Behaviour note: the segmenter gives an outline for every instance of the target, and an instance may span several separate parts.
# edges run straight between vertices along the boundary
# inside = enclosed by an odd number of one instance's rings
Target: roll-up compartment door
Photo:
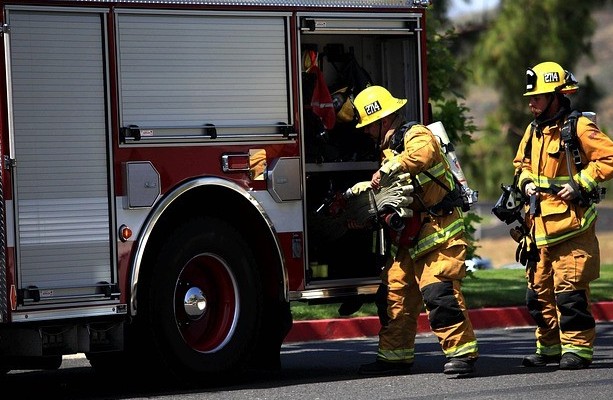
[[[13,157],[16,161],[14,171],[14,204],[7,207],[15,214],[15,244],[17,251],[18,282],[24,304],[104,298],[115,278],[110,224],[111,200],[109,170],[105,76],[104,14],[93,12],[72,12],[17,9],[8,11],[11,88]]]
[[[136,11],[119,10],[117,15],[120,86],[121,125],[125,127],[133,125],[146,130],[152,135],[183,135],[204,126],[214,126],[220,136],[234,135],[238,136],[268,133],[280,124],[291,125],[290,81],[288,68],[287,17],[280,15],[176,13],[163,15],[152,13],[140,14]]]

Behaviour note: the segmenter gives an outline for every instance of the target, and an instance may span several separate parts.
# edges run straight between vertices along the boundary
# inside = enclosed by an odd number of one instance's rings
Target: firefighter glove
[[[410,195],[414,192],[414,187],[411,183],[410,174],[401,174],[399,175],[395,175],[389,185],[382,186],[380,190],[374,193],[377,207],[380,209],[387,207],[396,208],[409,206],[413,201],[413,197]]]
[[[530,235],[524,235],[520,240],[519,244],[516,251],[516,261],[522,264],[522,265],[527,266],[529,262],[535,263],[540,260],[539,253],[535,243]]]
[[[579,195],[579,193],[577,189],[576,191],[574,186],[569,183],[564,183],[566,184],[562,185],[561,190],[566,190],[564,191],[568,192],[568,195],[571,200],[577,198]],[[558,194],[560,194],[560,191],[558,191]]]
[[[359,182],[354,185],[350,188],[348,190],[346,193],[346,197],[356,196],[371,189],[371,182],[369,181],[362,181],[364,182]]]
[[[382,165],[379,170],[380,176],[380,186],[390,186],[393,176],[399,172],[402,164],[396,160],[395,156]]]
[[[409,218],[413,216],[413,210],[409,208],[405,207],[398,207],[397,210],[398,215],[403,218]]]
[[[527,183],[526,183],[524,187],[524,194],[527,196],[525,197],[529,197],[537,192],[537,188],[535,183],[531,181]]]

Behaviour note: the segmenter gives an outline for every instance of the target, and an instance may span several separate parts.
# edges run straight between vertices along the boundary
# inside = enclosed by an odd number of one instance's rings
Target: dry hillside
[[[575,76],[580,80],[582,76],[589,75],[593,78],[601,89],[605,93],[605,97],[601,100],[596,111],[598,116],[598,122],[601,128],[611,134],[613,131],[613,42],[611,39],[613,36],[613,5],[609,5],[605,8],[595,13],[594,18],[597,22],[598,26],[592,41],[594,60],[584,59],[579,62]]]

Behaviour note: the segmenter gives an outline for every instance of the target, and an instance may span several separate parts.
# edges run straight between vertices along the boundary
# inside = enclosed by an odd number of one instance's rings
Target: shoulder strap
[[[452,189],[448,187],[439,179],[426,170],[425,170],[421,172],[429,177],[432,181],[436,182],[437,184],[443,188],[448,192],[450,192],[453,190]]]
[[[573,110],[566,119],[562,127],[560,135],[564,148],[572,159],[577,171],[581,170],[583,166],[581,160],[579,148],[579,142],[576,129],[577,125],[577,120],[583,114],[577,110]]]
[[[530,126],[530,135],[524,149],[524,159],[528,159],[530,158],[532,139],[533,135],[536,128],[536,123],[537,122],[533,121]]]
[[[465,191],[461,190],[461,185],[453,173],[452,174],[454,184],[452,188],[448,187],[439,179],[427,171],[421,171],[427,176],[447,191],[447,193],[440,202],[426,209],[426,212],[431,215],[436,216],[447,215],[453,212],[453,209],[457,207],[461,208],[465,212],[470,210],[470,205],[465,196],[466,195]],[[417,197],[422,204],[421,200],[417,195]]]
[[[404,140],[405,134],[409,131],[412,126],[419,124],[415,121],[411,121],[406,123],[398,128],[396,130],[393,134],[390,141],[389,148],[393,150],[397,153],[401,153],[404,149]]]

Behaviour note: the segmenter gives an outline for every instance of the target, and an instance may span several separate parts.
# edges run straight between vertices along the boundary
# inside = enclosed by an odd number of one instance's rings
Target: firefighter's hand
[[[540,259],[538,250],[535,244],[530,235],[526,235],[521,238],[518,247],[516,251],[516,261],[525,266],[527,266],[529,262],[537,263]]]
[[[557,196],[566,201],[570,201],[577,197],[578,195],[577,191],[568,183],[565,183],[567,184],[562,185],[561,189],[558,191]]]
[[[351,193],[352,196],[356,196],[367,191],[372,189],[370,181],[362,181],[364,182],[359,182],[354,185],[346,192],[347,194]]]
[[[380,183],[381,179],[381,175],[379,170],[378,170],[372,175],[371,182],[371,187],[376,190],[379,190],[381,186]]]
[[[524,194],[528,197],[529,197],[537,193],[537,188],[534,182],[530,182],[526,184],[524,188]]]

